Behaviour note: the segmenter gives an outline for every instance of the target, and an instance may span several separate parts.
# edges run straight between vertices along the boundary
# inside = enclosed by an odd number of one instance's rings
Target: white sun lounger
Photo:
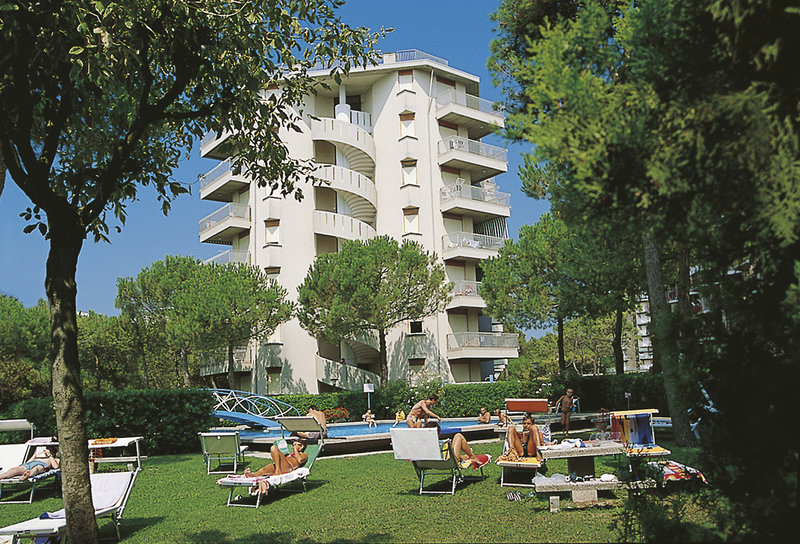
[[[115,472],[91,474],[92,496],[96,518],[108,517],[113,519],[118,541],[120,537],[119,528],[122,516],[139,470],[132,472]],[[12,543],[16,543],[22,538],[46,537],[60,535],[64,543],[66,524],[65,513],[63,509],[55,512],[47,513],[47,519],[35,518],[5,527],[0,530],[0,536],[12,536]]]

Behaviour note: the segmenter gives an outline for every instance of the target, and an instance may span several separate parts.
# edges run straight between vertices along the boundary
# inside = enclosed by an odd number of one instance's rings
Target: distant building
[[[486,381],[504,368],[507,360],[518,356],[518,336],[506,332],[482,311],[486,304],[478,293],[481,277],[478,262],[496,255],[507,236],[506,220],[510,214],[510,195],[499,191],[493,177],[507,171],[506,149],[484,143],[480,140],[504,124],[504,116],[490,102],[479,97],[479,78],[449,66],[447,61],[414,49],[384,54],[379,65],[354,70],[338,85],[325,70],[310,73],[331,86],[302,103],[301,132],[281,133],[292,156],[319,163],[318,176],[329,184],[306,188],[303,202],[272,196],[246,177],[231,173],[226,135],[209,134],[201,143],[201,155],[223,161],[206,175],[200,190],[201,198],[222,203],[219,209],[200,221],[200,241],[229,247],[207,263],[246,262],[263,268],[285,288],[293,300],[316,255],[338,251],[345,240],[365,240],[384,233],[398,240],[413,240],[440,257],[454,286],[454,296],[445,313],[395,328],[388,337],[389,379],[413,379],[422,374],[438,375],[450,382]],[[261,393],[318,392],[339,388],[360,390],[365,382],[378,383],[379,368],[377,338],[366,336],[336,344],[312,337],[293,318],[259,345],[243,346],[236,358],[237,388]],[[225,372],[224,358],[210,360],[203,373],[213,375]]]

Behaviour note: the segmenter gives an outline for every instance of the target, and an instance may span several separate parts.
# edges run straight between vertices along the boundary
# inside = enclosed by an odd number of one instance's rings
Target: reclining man
[[[523,430],[520,434],[514,425],[508,426],[507,440],[509,448],[504,454],[505,459],[513,461],[520,457],[535,457],[540,460],[543,458],[539,449],[544,442],[544,437],[537,425],[534,424],[531,414],[527,413],[523,418]]]

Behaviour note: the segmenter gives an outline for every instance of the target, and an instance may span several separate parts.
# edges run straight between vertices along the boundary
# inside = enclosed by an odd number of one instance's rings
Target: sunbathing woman
[[[491,461],[491,456],[484,454],[476,455],[468,443],[465,437],[460,433],[456,433],[451,440],[452,449],[455,456],[458,458],[462,468],[468,468],[470,465],[475,471]],[[427,428],[436,428],[440,442],[443,442],[441,428],[438,422],[430,421],[426,425]]]
[[[292,453],[284,455],[277,446],[273,444],[270,450],[271,457],[273,462],[264,466],[256,472],[251,472],[249,468],[245,469],[244,477],[252,477],[276,475],[289,473],[305,464],[308,459],[308,455],[304,452],[305,446],[304,442],[297,440],[292,443]]]
[[[541,461],[542,455],[539,449],[544,442],[544,438],[537,425],[534,424],[532,416],[528,413],[523,418],[522,424],[523,428],[522,434],[518,432],[513,424],[508,426],[507,441],[509,448],[503,455],[504,460],[514,461],[521,457],[535,457]]]
[[[22,465],[10,468],[0,474],[0,479],[19,477],[20,480],[26,480],[29,478],[45,472],[49,470],[59,468],[60,462],[56,457],[58,447],[54,445],[49,445],[37,449],[28,461]]]

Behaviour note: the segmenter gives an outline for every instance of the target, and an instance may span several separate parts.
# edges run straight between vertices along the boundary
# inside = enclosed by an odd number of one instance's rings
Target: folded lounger
[[[232,472],[236,474],[238,463],[244,461],[244,451],[249,447],[245,445],[241,445],[239,432],[203,432],[199,433],[207,468],[207,474],[223,474]],[[211,464],[212,460],[216,460],[220,469],[223,464],[228,464],[232,466],[232,471],[221,470],[211,471]]]
[[[311,432],[319,433],[318,443],[307,443],[305,451],[309,457],[306,464],[286,474],[257,477],[245,477],[241,475],[232,475],[219,479],[216,483],[221,487],[230,489],[226,506],[237,506],[259,508],[262,496],[258,490],[260,482],[267,482],[270,488],[276,488],[294,481],[299,480],[306,492],[306,481],[316,459],[324,447],[324,438],[321,426],[313,417],[300,416],[276,418],[282,428],[282,433]],[[253,488],[252,494],[256,496],[255,504],[249,504],[235,501],[233,495],[237,488]],[[286,454],[290,450],[284,437],[280,442],[279,446]]]
[[[420,481],[419,494],[440,494],[445,493],[454,494],[458,484],[467,479],[461,472],[462,467],[453,452],[451,442],[447,440],[442,443],[439,439],[437,429],[433,428],[392,428],[390,430],[392,446],[395,459],[411,461]],[[450,490],[440,491],[425,489],[424,484],[425,477],[431,475],[448,475],[452,483]],[[480,466],[481,475],[479,479],[484,479],[483,466]]]
[[[113,519],[118,541],[120,537],[119,528],[122,516],[139,470],[131,472],[116,472],[91,474],[93,504],[97,518],[109,517]],[[63,543],[66,537],[66,524],[65,513],[63,509],[58,511],[44,514],[41,518],[35,518],[0,529],[0,536],[12,536],[12,542],[17,542],[21,538],[33,538],[60,535]]]

